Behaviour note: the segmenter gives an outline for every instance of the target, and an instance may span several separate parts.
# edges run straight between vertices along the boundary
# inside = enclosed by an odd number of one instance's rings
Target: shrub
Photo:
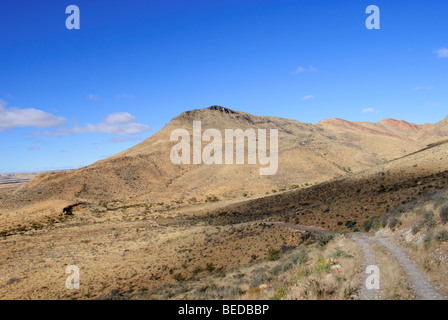
[[[431,228],[435,227],[436,223],[436,221],[434,219],[434,214],[430,212],[429,212],[425,214],[424,219],[424,223],[429,227],[427,228]]]
[[[215,269],[215,265],[214,267],[213,263],[206,263],[206,268],[204,269],[210,272],[213,272]]]
[[[289,263],[283,264],[281,263],[276,266],[271,270],[271,274],[275,276],[277,276],[284,273],[285,272],[292,269],[293,268],[293,264],[291,262],[287,262]]]
[[[308,260],[308,255],[306,250],[305,249],[301,249],[299,252],[295,253],[291,256],[291,260],[294,264],[299,265],[303,264],[304,263]]]
[[[175,278],[173,279],[179,282],[181,282],[185,281],[185,277],[181,274],[180,273],[176,274],[173,278]]]
[[[323,258],[321,258],[317,260],[315,267],[315,272],[319,274],[321,273],[328,272],[330,269],[331,265],[327,263],[325,259]]]
[[[286,287],[280,287],[272,298],[274,300],[281,300],[287,297],[288,291]]]
[[[440,218],[442,223],[445,224],[448,222],[448,206],[443,206],[445,207],[442,207],[440,214]]]
[[[268,275],[265,268],[261,268],[254,270],[251,275],[252,280],[251,281],[250,286],[253,287],[258,287],[263,284],[267,284],[271,279],[271,276]]]
[[[432,232],[430,231],[428,231],[425,236],[423,240],[425,245],[430,245],[432,243],[433,237],[434,237]]]
[[[219,202],[221,200],[216,196],[210,196],[206,198],[206,202],[213,202],[211,203],[215,202]]]
[[[316,239],[317,244],[322,247],[326,246],[332,239],[333,241],[334,236],[331,234],[321,234],[317,236]]]
[[[401,225],[401,223],[397,218],[393,217],[389,220],[389,221],[388,225],[390,229],[394,230],[397,226]]]
[[[413,226],[412,231],[413,235],[415,235],[420,232],[423,227],[423,225],[421,222]]]
[[[332,257],[334,258],[338,258],[347,256],[347,253],[341,249],[340,248],[336,248],[336,249],[333,254]]]
[[[281,254],[280,250],[275,250],[277,249],[270,248],[268,252],[268,261],[276,261],[280,259],[281,255]]]
[[[366,221],[363,224],[363,229],[365,232],[369,232],[372,228],[372,221],[370,220]]]
[[[346,221],[346,222],[345,226],[351,229],[355,229],[357,223],[354,221]]]
[[[447,242],[448,240],[448,231],[444,230],[440,231],[436,236],[436,240],[440,242]]]

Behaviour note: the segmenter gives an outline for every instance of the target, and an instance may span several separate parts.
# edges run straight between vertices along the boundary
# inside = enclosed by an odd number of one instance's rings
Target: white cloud
[[[293,73],[294,74],[298,74],[308,72],[317,72],[318,70],[314,67],[311,65],[307,68],[301,67],[301,66],[296,69]]]
[[[88,99],[95,101],[96,101],[100,100],[100,96],[95,94],[89,94],[88,97]]]
[[[436,54],[437,52],[439,58],[448,58],[448,49],[443,47],[436,51]]]
[[[80,126],[76,124],[73,128],[63,128],[53,132],[47,132],[43,134],[50,136],[57,137],[75,134],[78,133],[93,133],[95,132],[112,134],[119,135],[134,135],[149,131],[152,129],[148,126],[137,122],[135,116],[125,112],[121,112],[117,113],[111,114],[98,124],[88,124],[84,126]],[[34,135],[40,135],[39,133]]]
[[[42,128],[46,128],[55,127],[63,125],[66,121],[66,119],[62,117],[58,117],[52,114],[34,108],[22,109],[18,107],[7,107],[7,103],[0,99],[0,131],[4,131],[16,128],[29,127]]]
[[[315,98],[315,96],[311,95],[307,95],[303,97],[302,100],[303,101],[304,101]]]
[[[37,147],[32,147],[27,150],[31,151],[39,151],[40,149],[40,147],[39,147],[35,146]]]
[[[415,90],[430,90],[434,89],[434,88],[430,86],[424,87],[426,86],[418,86],[413,89]]]
[[[367,108],[363,110],[362,113],[372,113],[376,111],[374,108]]]

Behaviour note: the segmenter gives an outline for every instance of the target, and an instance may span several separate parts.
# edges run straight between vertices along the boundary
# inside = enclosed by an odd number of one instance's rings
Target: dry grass
[[[411,300],[415,298],[411,285],[399,263],[387,249],[380,245],[375,243],[371,247],[376,257],[380,271],[380,295],[383,300]]]

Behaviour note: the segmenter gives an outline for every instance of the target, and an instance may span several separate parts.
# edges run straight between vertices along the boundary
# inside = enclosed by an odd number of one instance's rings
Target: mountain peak
[[[218,112],[229,114],[233,114],[238,113],[230,109],[217,105],[214,105],[206,109],[214,111],[220,111]]]

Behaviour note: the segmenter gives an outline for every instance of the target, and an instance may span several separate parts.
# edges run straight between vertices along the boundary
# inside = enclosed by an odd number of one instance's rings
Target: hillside
[[[146,140],[132,148],[109,158],[80,169],[70,171],[42,174],[18,189],[11,198],[14,204],[26,202],[32,203],[50,199],[93,202],[114,200],[129,203],[143,202],[154,203],[176,201],[186,201],[193,198],[203,202],[207,197],[217,197],[221,199],[240,198],[243,194],[252,195],[263,195],[274,189],[287,189],[292,186],[300,187],[321,182],[350,173],[364,170],[388,161],[422,149],[429,142],[435,141],[439,134],[444,130],[442,125],[433,125],[437,129],[436,138],[431,135],[430,127],[409,124],[390,120],[375,124],[350,122],[338,119],[331,119],[315,124],[310,124],[281,118],[253,115],[216,106],[210,108],[185,112],[170,121],[168,125]],[[170,134],[175,129],[184,128],[192,132],[192,121],[202,121],[202,131],[208,128],[225,129],[279,129],[279,169],[277,174],[272,176],[259,176],[259,165],[173,165],[170,160],[170,150],[177,142],[170,141]]]

